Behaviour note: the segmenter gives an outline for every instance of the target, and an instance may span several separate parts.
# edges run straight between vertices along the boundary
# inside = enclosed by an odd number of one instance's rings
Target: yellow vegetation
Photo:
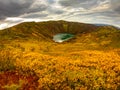
[[[6,89],[12,90],[15,89],[21,89],[22,86],[29,86],[26,90],[32,90],[30,86],[33,84],[35,90],[120,90],[120,30],[112,26],[100,26],[100,27],[88,24],[76,23],[72,22],[60,21],[50,21],[48,22],[44,22],[36,23],[34,22],[22,23],[13,27],[0,31],[0,90],[2,85]],[[53,40],[53,36],[60,33],[70,33],[76,36],[72,39],[62,43],[55,43]],[[16,82],[18,79],[18,83],[12,83],[12,85],[7,84],[6,82],[8,79],[11,83],[14,76],[16,76]],[[23,82],[19,82],[18,78],[23,79]],[[28,85],[27,82],[32,82]],[[21,76],[15,74],[16,72]],[[28,77],[25,76],[30,76],[30,80]]]
[[[61,56],[60,55],[56,56],[42,54],[37,52],[17,52],[13,54],[13,53],[9,51],[9,56],[10,57],[10,55],[13,56],[12,58],[10,58],[12,61],[12,63],[15,69],[23,73],[30,74],[36,74],[39,78],[38,83],[39,81],[39,88],[50,90],[54,89],[59,90],[57,89],[64,90],[69,90],[73,89],[77,90],[82,89],[86,90],[88,89],[92,90],[101,89],[118,89],[120,85],[120,59],[119,50],[112,50],[108,52],[106,51],[89,50],[85,50],[83,51],[75,52],[71,52]],[[7,51],[3,52],[3,50],[0,54],[1,55],[5,55],[5,53],[8,53]],[[2,59],[0,60],[1,64],[2,62],[4,65],[8,63],[3,63],[5,61],[1,61]],[[8,65],[9,67],[11,64],[11,63]],[[13,57],[16,59],[12,59]]]

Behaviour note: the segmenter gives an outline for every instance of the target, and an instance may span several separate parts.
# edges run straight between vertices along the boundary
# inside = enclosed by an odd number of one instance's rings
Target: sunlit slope
[[[44,38],[48,39],[49,37],[50,39],[54,36],[53,35],[60,33],[70,33],[74,34],[85,33],[96,30],[97,27],[93,25],[80,23],[73,22],[59,21],[50,21],[46,22],[41,22],[37,23],[33,22],[28,22],[22,23],[13,27],[12,27],[0,32],[1,34],[1,35],[5,36],[9,36],[9,38],[22,38],[31,37]]]
[[[120,31],[119,29],[112,26],[97,26],[90,24],[79,23],[75,22],[57,21],[48,21],[46,22],[37,22],[39,23],[31,22],[25,22],[12,27],[7,29],[3,30],[0,31],[0,41],[2,42],[7,42],[8,40],[10,44],[11,40],[13,42],[17,40],[28,41],[35,40],[33,41],[44,42],[48,42],[52,44],[54,43],[53,38],[54,35],[61,33],[67,33],[75,35],[74,38],[67,41],[61,44],[67,45],[66,46],[66,48],[70,46],[71,43],[74,48],[77,47],[78,50],[78,46],[80,48],[90,49],[107,48],[105,47],[119,48],[120,46]]]

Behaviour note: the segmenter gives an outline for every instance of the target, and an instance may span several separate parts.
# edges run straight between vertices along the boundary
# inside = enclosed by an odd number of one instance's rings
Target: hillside
[[[40,22],[36,23],[34,22],[25,22],[12,27],[7,29],[3,30],[0,31],[0,41],[3,42],[18,40],[30,40],[34,39],[36,41],[40,41],[52,43],[54,42],[53,40],[53,36],[60,33],[64,33],[73,34],[75,36],[74,39],[70,40],[69,39],[69,43],[72,43],[78,46],[78,44],[82,45],[83,47],[82,43],[83,44],[87,45],[84,47],[93,47],[93,49],[96,49],[104,47],[119,48],[120,46],[120,31],[119,29],[112,26],[98,26],[90,24],[79,23],[75,22],[68,22],[64,21],[60,20],[62,21],[56,21]]]
[[[13,27],[7,29],[3,31],[1,31],[1,35],[3,35],[2,38],[5,35],[11,38],[19,38],[32,37],[43,38],[50,39],[54,36],[53,35],[60,33],[68,33],[75,34],[86,33],[96,30],[97,27],[93,25],[87,24],[88,25],[81,23],[72,22],[60,21],[49,21],[47,22],[41,22],[37,23],[33,22],[28,22],[22,23]]]
[[[75,22],[69,22],[60,20],[62,21],[57,21],[37,22],[39,23],[33,22],[25,22],[12,27],[0,31],[0,90],[57,90],[120,90],[120,29],[112,26],[98,26],[94,25]],[[74,37],[61,43],[53,41],[54,36],[58,34],[62,34],[64,35],[68,33],[69,35],[63,37],[62,39],[65,39],[71,35]]]

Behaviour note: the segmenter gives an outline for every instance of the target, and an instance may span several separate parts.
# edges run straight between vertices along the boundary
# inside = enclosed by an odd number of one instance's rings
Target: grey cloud
[[[21,14],[24,14],[28,9],[33,2],[35,0],[25,1],[23,2],[25,3],[20,3],[24,0],[17,0],[19,1],[15,0],[1,0],[0,3],[0,19],[4,19],[6,17],[12,17],[17,16]]]
[[[1,15],[0,17],[0,21],[4,20],[6,17],[6,16]]]
[[[26,13],[33,13],[43,11],[47,9],[47,6],[43,4],[39,4],[41,5],[30,8],[29,9]]]
[[[75,6],[81,4],[79,3],[87,2],[84,0],[80,0],[82,1],[78,0],[73,0],[75,1],[71,0],[60,0],[59,3],[64,6]]]
[[[48,14],[29,14],[27,15],[22,17],[25,18],[43,18],[48,16]]]
[[[120,20],[120,15],[116,13],[113,12],[115,11],[104,11],[106,12],[102,12],[90,13],[83,14],[79,14],[77,15],[85,16],[89,16],[93,17],[91,16],[95,17],[93,16],[100,17],[98,16],[102,17],[100,18],[107,17],[103,19],[112,18],[110,19],[114,21],[115,19],[116,21]]]
[[[67,13],[69,14],[65,16],[71,17],[71,16],[75,17],[75,15],[76,15],[80,16],[79,15],[83,16],[83,15],[87,16],[91,15],[95,16],[93,15],[98,16],[103,16],[108,17],[117,21],[116,18],[119,19],[120,17],[120,0],[73,0],[75,1],[71,0],[59,0],[59,2],[64,8],[68,7],[75,8],[80,8],[81,7],[89,11],[84,13],[83,14],[80,10],[79,12],[77,11],[78,12],[74,11],[72,13],[74,14],[71,14],[71,12]],[[108,5],[109,3],[110,7],[108,9],[104,10],[105,9],[98,11],[100,10],[94,11],[92,11],[92,9],[97,7],[103,5],[103,4],[106,5],[104,4]]]
[[[64,13],[66,11],[62,10],[49,8],[48,11],[50,14],[54,14],[59,15]]]
[[[120,6],[116,8],[113,10],[120,14]]]
[[[61,5],[67,7],[65,6],[69,7],[73,7],[77,8],[78,7],[82,7],[88,9],[92,7],[96,6],[100,3],[97,2],[100,0],[60,0],[59,2]],[[105,0],[101,0],[103,1]]]
[[[47,0],[47,2],[51,4],[55,3],[55,0]]]
[[[119,24],[120,22],[120,0],[0,0],[0,23],[3,23],[7,17],[20,17],[24,19],[37,19],[39,18],[43,20],[54,19],[63,19],[70,20],[70,18],[74,18],[74,20],[84,20],[87,18],[91,20],[92,22],[92,20],[97,18],[99,20],[104,23],[105,19],[108,22],[115,22]],[[14,23],[18,23],[11,20],[9,23],[9,24],[13,22]],[[24,20],[22,20],[18,22],[22,22]],[[96,22],[96,20],[93,21]],[[82,17],[84,18],[81,18]],[[108,21],[109,20],[111,21]]]
[[[117,7],[113,8],[112,8],[114,12],[115,13],[119,15],[120,18],[120,6]]]
[[[48,7],[43,4],[40,4],[40,5],[36,7],[32,7],[31,9],[31,7],[35,0],[0,0],[0,20],[2,20],[6,18],[7,17],[17,17],[26,13],[32,13],[42,11],[46,9]]]
[[[59,8],[52,6],[49,5],[47,9],[47,12],[51,13],[49,14],[54,14],[59,15],[64,13],[65,12],[64,9]]]
[[[61,10],[60,10],[56,11],[55,10],[55,14],[61,14],[65,12]]]
[[[114,10],[112,11],[116,11],[115,12],[120,14],[120,0],[111,0],[111,7],[110,8]]]

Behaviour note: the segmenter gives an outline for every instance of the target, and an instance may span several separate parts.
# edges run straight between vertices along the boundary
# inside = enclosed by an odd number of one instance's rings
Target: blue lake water
[[[73,34],[65,33],[61,33],[57,34],[53,36],[53,40],[56,42],[59,42],[60,43],[68,40],[74,37],[74,35]]]

